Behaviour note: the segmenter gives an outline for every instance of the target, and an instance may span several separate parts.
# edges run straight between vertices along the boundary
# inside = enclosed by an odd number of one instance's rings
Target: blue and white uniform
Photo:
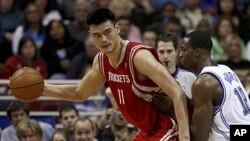
[[[230,137],[230,125],[234,125],[235,124],[239,125],[243,124],[246,125],[250,125],[250,102],[248,98],[248,96],[244,88],[237,75],[228,67],[224,65],[219,65],[215,66],[212,66],[206,67],[201,71],[200,75],[203,74],[210,74],[214,76],[219,82],[223,91],[223,99],[221,105],[217,107],[214,107],[213,119],[211,127],[211,129],[208,141],[229,141]]]

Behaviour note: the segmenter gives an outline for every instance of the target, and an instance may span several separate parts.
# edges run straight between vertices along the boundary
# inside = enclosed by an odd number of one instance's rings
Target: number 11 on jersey
[[[119,100],[119,104],[124,105],[125,105],[124,94],[122,89],[118,89],[117,91],[118,91]]]

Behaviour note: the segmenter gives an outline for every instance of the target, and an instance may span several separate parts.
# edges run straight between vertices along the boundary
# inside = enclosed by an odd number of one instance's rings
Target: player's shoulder
[[[192,88],[201,88],[205,90],[212,90],[212,88],[218,85],[218,80],[212,75],[208,73],[204,73],[204,74],[198,76],[196,80],[197,81],[194,81]]]

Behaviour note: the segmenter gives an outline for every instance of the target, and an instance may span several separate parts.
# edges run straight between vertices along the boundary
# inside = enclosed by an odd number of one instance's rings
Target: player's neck
[[[113,66],[117,66],[120,62],[122,50],[124,46],[125,42],[125,40],[121,39],[120,39],[115,46],[116,46],[113,53],[108,55],[108,57]]]
[[[210,66],[214,66],[215,65],[212,61],[210,57],[204,57],[203,59],[199,59],[201,60],[199,61],[197,66],[194,72],[197,76],[198,76],[204,67]]]

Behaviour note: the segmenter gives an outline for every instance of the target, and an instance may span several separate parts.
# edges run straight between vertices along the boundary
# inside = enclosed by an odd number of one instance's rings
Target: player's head
[[[119,35],[120,30],[118,24],[115,24],[115,17],[112,11],[108,9],[103,8],[92,11],[87,17],[87,25],[89,29],[90,36],[95,44],[95,45],[99,51],[100,51],[107,54],[113,52],[113,51],[115,48],[120,42],[119,38],[120,39],[121,39]]]
[[[202,61],[202,58],[210,57],[212,46],[213,46],[209,33],[196,30],[198,31],[194,31],[186,35],[183,40],[181,47],[181,55],[180,53],[181,61],[182,65],[187,68],[191,69],[195,68],[196,65],[198,65],[197,61]]]
[[[8,105],[6,112],[7,110],[7,115],[8,117],[11,121],[14,126],[16,126],[20,121],[25,120],[29,118],[29,108],[27,104],[17,101],[13,101],[15,102],[10,103],[9,107]]]
[[[157,52],[159,56],[160,61],[162,62],[165,67],[169,68],[176,67],[177,52],[178,42],[177,37],[167,34],[160,34],[156,39],[155,43]]]

